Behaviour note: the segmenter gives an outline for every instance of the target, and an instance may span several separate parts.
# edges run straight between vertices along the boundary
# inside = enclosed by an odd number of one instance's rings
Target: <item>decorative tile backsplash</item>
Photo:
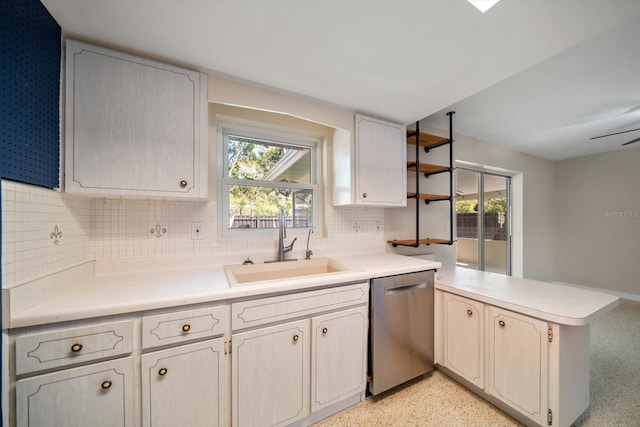
[[[91,236],[91,200],[82,197],[72,196],[34,186],[2,180],[2,279],[3,287],[48,274],[93,259]]]
[[[28,185],[2,180],[2,287],[30,280],[91,260],[179,255],[196,255],[276,253],[277,240],[218,240],[217,206],[215,202],[131,199],[86,198]],[[313,233],[310,245],[317,257],[354,252],[385,251],[384,236],[378,228],[384,221],[383,209],[346,207],[335,208],[327,206],[325,210],[325,238]],[[292,256],[304,255],[306,232],[300,234]],[[194,223],[201,227],[202,239],[192,239]],[[290,238],[297,234],[291,229]]]

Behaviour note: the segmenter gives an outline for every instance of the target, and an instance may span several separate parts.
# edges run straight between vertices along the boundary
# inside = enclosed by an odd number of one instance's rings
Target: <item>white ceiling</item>
[[[621,129],[639,121],[640,89],[638,68],[640,0],[503,0],[484,14],[463,0],[300,0],[172,0],[117,0],[107,1],[41,0],[68,35],[92,40],[253,82],[407,124],[454,105],[457,132],[547,158],[558,159],[618,148],[621,143],[586,143],[583,137]],[[573,129],[581,128],[579,142]]]

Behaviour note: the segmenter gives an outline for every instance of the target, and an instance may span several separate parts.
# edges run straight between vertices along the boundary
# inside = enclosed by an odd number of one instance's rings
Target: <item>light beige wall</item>
[[[351,131],[353,127],[353,111],[348,110],[296,95],[280,92],[270,88],[265,88],[209,74],[208,96],[209,102],[214,103],[245,107],[260,110],[287,114],[296,117],[315,122],[331,127],[345,129]]]
[[[514,181],[521,181],[522,193],[514,197],[525,197],[522,201],[522,231],[521,240],[513,242],[522,252],[522,264],[514,274],[538,280],[554,280],[556,267],[555,254],[555,170],[554,162],[503,148],[497,145],[454,133],[454,159],[523,173]],[[403,210],[386,210],[385,215],[385,237],[389,239],[398,238],[412,238],[415,226],[414,215],[414,201],[409,201],[409,207]],[[423,237],[433,237],[448,236],[448,204],[442,203],[422,207],[423,219],[421,227],[424,231]],[[409,254],[420,253],[433,253],[446,265],[455,265],[455,246],[433,245],[428,247],[388,249],[389,251]],[[432,153],[434,161],[443,163],[447,161],[447,148],[443,147]],[[448,136],[447,130],[423,128],[424,131],[439,135]]]
[[[556,195],[557,215],[556,237],[557,247],[557,280],[564,282],[640,295],[640,279],[638,264],[640,257],[640,145],[622,150],[560,161],[556,163],[557,189]]]

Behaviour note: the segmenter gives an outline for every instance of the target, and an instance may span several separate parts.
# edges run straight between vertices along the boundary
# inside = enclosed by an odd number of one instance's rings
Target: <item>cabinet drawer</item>
[[[149,316],[144,316],[142,322],[142,345],[144,349],[189,341],[197,339],[212,337],[224,334],[227,323],[225,320],[226,316],[227,306],[216,306],[200,309],[188,310]]]
[[[232,329],[236,330],[314,314],[336,309],[359,305],[368,304],[369,288],[369,282],[358,284],[286,295],[232,303]]]
[[[29,335],[19,336],[16,340],[16,371],[17,375],[48,369],[57,368],[89,361],[107,358],[132,353],[133,320],[60,330]]]

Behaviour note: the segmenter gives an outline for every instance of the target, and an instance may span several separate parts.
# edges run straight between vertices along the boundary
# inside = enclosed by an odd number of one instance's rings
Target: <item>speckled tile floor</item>
[[[402,427],[495,426],[521,426],[518,422],[438,371],[434,372],[375,398],[371,397],[356,405],[317,423],[313,427],[357,427],[386,426]],[[593,322],[591,330],[592,353],[591,362],[591,407],[575,422],[574,427],[590,427],[613,426],[627,427],[640,426],[640,398],[638,394],[640,387],[640,302],[622,300],[618,307]]]

